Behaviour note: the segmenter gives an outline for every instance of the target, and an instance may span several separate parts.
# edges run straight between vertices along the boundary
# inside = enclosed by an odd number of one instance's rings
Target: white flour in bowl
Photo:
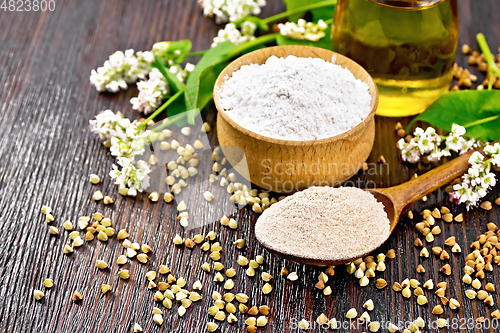
[[[280,58],[272,56],[263,65],[253,64],[243,66],[224,82],[221,88],[220,99],[223,108],[236,123],[253,132],[272,138],[301,141],[325,138],[337,135],[347,131],[362,122],[371,111],[371,97],[367,84],[356,78],[349,70],[318,58],[302,58],[291,56]]]

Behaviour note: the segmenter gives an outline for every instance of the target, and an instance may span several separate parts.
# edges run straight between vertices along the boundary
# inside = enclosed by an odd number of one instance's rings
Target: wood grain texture
[[[0,12],[0,332],[131,332],[133,323],[138,321],[146,332],[204,332],[208,316],[205,311],[211,304],[209,297],[191,307],[182,319],[174,311],[167,312],[163,326],[158,328],[152,321],[153,294],[146,287],[145,272],[163,263],[169,265],[176,276],[184,276],[190,285],[199,278],[204,284],[203,294],[209,296],[214,288],[222,292],[222,286],[212,283],[213,276],[200,271],[201,264],[210,259],[198,249],[174,248],[171,242],[173,235],[184,232],[175,220],[176,210],[163,202],[152,204],[143,194],[134,199],[120,197],[106,175],[114,160],[88,130],[88,121],[101,109],[122,110],[128,117],[139,117],[131,110],[129,99],[138,93],[135,88],[115,95],[99,94],[87,83],[90,70],[99,66],[112,52],[129,48],[143,51],[159,40],[192,39],[196,50],[206,49],[219,28],[211,19],[203,17],[196,1],[56,0],[56,10],[52,12]],[[371,297],[377,306],[371,315],[374,320],[400,322],[422,316],[428,323],[437,318],[429,313],[438,300],[429,294],[430,305],[420,308],[414,300],[404,300],[390,289],[378,290],[372,285],[360,289],[357,280],[340,267],[328,283],[333,289],[332,295],[327,297],[313,287],[320,269],[287,262],[264,253],[253,237],[253,225],[257,216],[247,210],[236,211],[240,227],[235,232],[215,224],[204,226],[201,231],[216,230],[225,249],[222,261],[226,267],[234,266],[238,272],[234,291],[248,293],[251,305],[269,304],[271,311],[265,332],[292,332],[291,324],[303,318],[313,321],[321,313],[341,320],[349,308],[354,307],[361,311],[361,304]],[[52,206],[59,228],[65,219],[76,221],[78,216],[89,215],[98,210],[111,217],[116,229],[127,228],[132,240],[151,244],[153,252],[147,266],[134,262],[127,265],[132,273],[129,281],[118,280],[116,264],[104,272],[98,272],[94,265],[97,258],[113,262],[124,249],[114,240],[104,244],[96,241],[77,250],[70,256],[63,255],[62,249],[68,238],[61,228],[61,235],[50,237],[40,209],[43,204]],[[412,245],[418,233],[406,217],[380,251],[396,248],[397,257],[387,262],[387,271],[382,275],[390,283],[417,276],[414,269],[421,262],[427,272],[418,278],[422,282],[430,278],[449,282],[447,296],[457,298],[463,306],[452,312],[446,310],[446,317],[472,319],[489,315],[492,310],[480,302],[466,300],[461,279],[464,255],[453,255],[449,261],[454,273],[448,278],[437,272],[443,263],[433,257],[422,260]],[[388,162],[385,166],[372,164],[372,169],[353,178],[360,185],[393,186],[408,180],[415,173],[421,174],[433,166],[402,164],[394,148],[397,139],[394,130],[395,119],[376,118],[376,140],[369,162],[374,163],[382,153]],[[454,235],[465,252],[490,221],[498,223],[498,207],[486,212],[479,209],[469,211],[448,203],[445,191],[439,190],[412,208],[414,212],[446,204],[456,214],[464,212],[465,223],[440,224],[443,232],[433,243],[441,247],[447,237]],[[475,46],[474,37],[477,32],[484,32],[490,44],[496,48],[500,45],[499,1],[495,0],[460,0],[460,42]],[[262,253],[267,258],[263,268],[274,276],[272,293],[264,297],[260,291],[263,283],[260,277],[248,278],[234,260],[239,253],[252,257]],[[90,198],[96,187],[116,198],[115,204],[109,207],[94,203]],[[34,302],[32,295],[33,288],[42,288],[43,278],[54,278],[54,288],[47,290],[44,301]],[[188,190],[191,205],[202,214],[209,208],[198,193]],[[300,280],[293,283],[278,276],[282,266],[298,273]],[[262,16],[266,17],[284,10],[281,1],[270,1]],[[244,332],[243,317],[239,315],[240,321],[235,325],[221,324],[220,332]],[[250,241],[244,250],[236,252],[231,242],[240,237]],[[105,181],[97,187],[87,182],[90,173],[100,174]],[[105,296],[100,293],[100,283],[111,283],[113,292]],[[76,305],[69,299],[76,289],[85,297]],[[499,285],[499,267],[491,274],[485,279]],[[213,193],[223,199],[224,191],[214,184]],[[207,160],[199,177],[207,176],[210,167]],[[205,115],[214,124],[215,113],[213,109]],[[498,195],[497,189],[486,198],[493,201]],[[464,66],[466,59],[459,55],[458,62]],[[212,130],[211,142],[215,145],[217,140]],[[476,328],[465,328],[464,332],[477,332]],[[500,301],[497,292],[494,296],[497,305]],[[199,230],[184,234],[190,236]]]

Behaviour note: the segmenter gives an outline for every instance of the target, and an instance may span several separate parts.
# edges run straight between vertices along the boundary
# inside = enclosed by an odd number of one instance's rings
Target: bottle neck
[[[427,8],[433,7],[446,0],[366,0],[368,1],[381,6],[385,7],[389,7],[398,10],[419,10]]]

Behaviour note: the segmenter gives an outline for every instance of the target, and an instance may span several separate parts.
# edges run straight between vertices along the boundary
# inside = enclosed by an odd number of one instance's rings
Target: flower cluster
[[[90,83],[96,87],[97,91],[101,92],[106,91],[116,93],[121,89],[126,90],[130,84],[146,78],[152,70],[155,55],[160,56],[165,64],[169,67],[177,67],[177,64],[183,61],[185,56],[181,50],[176,48],[174,42],[163,41],[154,44],[151,51],[147,51],[134,53],[133,49],[126,50],[125,52],[117,51],[110,56],[105,62],[103,66],[91,71],[90,79]]]
[[[146,144],[150,143],[154,134],[150,130],[142,131],[139,129],[140,122],[136,121],[132,122],[119,113],[114,113],[110,110],[105,110],[98,114],[94,120],[90,120],[90,130],[98,135],[110,149],[112,155],[116,157],[118,166],[114,164],[109,175],[114,180],[116,185],[119,185],[120,190],[127,189],[128,195],[134,195],[145,190],[149,187],[149,174],[151,170],[148,164],[141,160],[136,161],[136,156],[142,155],[145,151]]]
[[[136,110],[145,114],[149,114],[156,110],[161,104],[164,99],[169,95],[169,87],[167,81],[158,69],[153,68],[149,74],[149,79],[140,81],[136,84],[139,91],[139,95],[131,99],[130,101],[134,110]]]
[[[266,5],[266,0],[198,0],[203,10],[205,16],[210,17],[215,16],[215,20],[217,24],[236,21],[237,20],[251,15],[258,16],[261,12],[261,8]]]
[[[154,56],[152,52],[147,51],[134,53],[134,49],[129,49],[124,52],[120,51],[117,51],[110,56],[108,60],[106,60],[103,66],[91,71],[90,79],[90,83],[95,86],[99,92],[106,91],[115,93],[122,89],[127,89],[129,84],[137,82],[137,80],[146,78],[151,68],[151,64],[154,60]]]
[[[91,132],[97,134],[101,140],[105,143],[105,145],[109,146],[112,138],[117,137],[125,139],[126,135],[126,129],[131,123],[129,119],[123,117],[123,115],[119,112],[115,113],[109,109],[101,112],[97,115],[96,114],[95,119],[89,121],[90,127]]]
[[[470,156],[469,161],[471,165],[467,172],[462,178],[462,184],[455,184],[453,187],[454,192],[450,194],[451,200],[459,204],[466,203],[467,209],[474,207],[479,203],[480,199],[484,197],[492,187],[494,187],[496,183],[496,179],[495,174],[491,172],[492,165],[500,167],[500,145],[498,142],[493,145],[488,145],[484,147],[484,153],[487,158],[485,161],[485,156],[479,152],[475,152]]]
[[[241,24],[240,30],[232,23],[227,24],[224,29],[220,29],[216,37],[214,37],[213,42],[211,46],[212,48],[223,42],[228,40],[235,45],[239,45],[245,42],[255,39],[255,35],[256,27],[255,23],[250,21],[246,21]]]
[[[473,138],[468,140],[464,136],[466,132],[465,128],[453,123],[451,133],[447,136],[442,136],[436,133],[435,129],[429,126],[425,131],[421,128],[417,127],[411,139],[407,143],[404,138],[398,141],[397,146],[401,151],[403,161],[407,161],[411,163],[416,163],[420,160],[422,156],[426,156],[427,160],[433,162],[439,161],[443,156],[451,156],[451,151],[462,154],[479,147],[484,143]],[[441,147],[443,142],[445,144],[444,148]]]
[[[303,19],[298,19],[297,23],[291,22],[287,22],[284,24],[279,23],[278,27],[281,34],[286,37],[291,39],[300,40],[306,40],[315,42],[325,37],[325,30],[329,27],[323,20],[319,20],[318,23],[308,22]]]
[[[407,142],[402,138],[397,145],[401,151],[403,161],[407,161],[413,163],[417,163],[424,154],[429,161],[438,161],[444,156],[451,156],[451,151],[461,154],[480,147],[487,143],[473,138],[468,140],[464,136],[466,132],[465,128],[456,124],[452,124],[452,129],[448,136],[441,136],[437,134],[434,128],[430,127],[425,130],[418,128],[415,130],[413,138]],[[462,183],[453,185],[453,191],[450,195],[451,200],[459,204],[465,203],[468,210],[477,205],[480,201],[496,183],[496,179],[495,174],[491,172],[492,165],[500,167],[500,144],[496,143],[493,145],[485,145],[484,152],[487,158],[480,152],[475,152],[470,156],[469,161],[471,165],[466,174],[462,178]],[[441,147],[444,142],[444,148]]]
[[[139,95],[131,99],[132,108],[147,115],[152,113],[161,106],[162,102],[168,97],[170,91],[168,82],[158,69],[153,68],[149,74],[149,79],[139,81],[137,84]],[[173,75],[174,73],[180,82],[185,82],[190,72],[194,70],[195,65],[188,63],[183,70],[180,65],[173,65],[168,69]]]
[[[142,131],[138,128],[140,123],[137,121],[133,121],[125,130],[125,135],[120,136],[112,137],[110,141],[111,142],[110,151],[112,155],[118,158],[123,157],[133,160],[136,155],[142,155],[145,151],[145,145],[151,142],[153,134],[150,130]]]
[[[151,170],[148,164],[142,160],[135,162],[133,160],[121,157],[116,160],[121,169],[113,163],[112,169],[109,174],[112,179],[114,179],[116,185],[119,185],[120,190],[127,189],[127,195],[134,196],[139,192],[146,191],[150,184],[150,178],[149,174]]]

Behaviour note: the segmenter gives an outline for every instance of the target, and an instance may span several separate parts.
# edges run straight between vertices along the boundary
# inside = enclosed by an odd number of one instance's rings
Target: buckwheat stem
[[[480,33],[476,35],[476,37],[477,41],[482,52],[488,65],[488,72],[489,76],[488,85],[488,90],[492,90],[493,80],[493,74],[497,74],[500,78],[500,69],[496,66],[494,58],[488,45],[484,35],[483,33]]]

